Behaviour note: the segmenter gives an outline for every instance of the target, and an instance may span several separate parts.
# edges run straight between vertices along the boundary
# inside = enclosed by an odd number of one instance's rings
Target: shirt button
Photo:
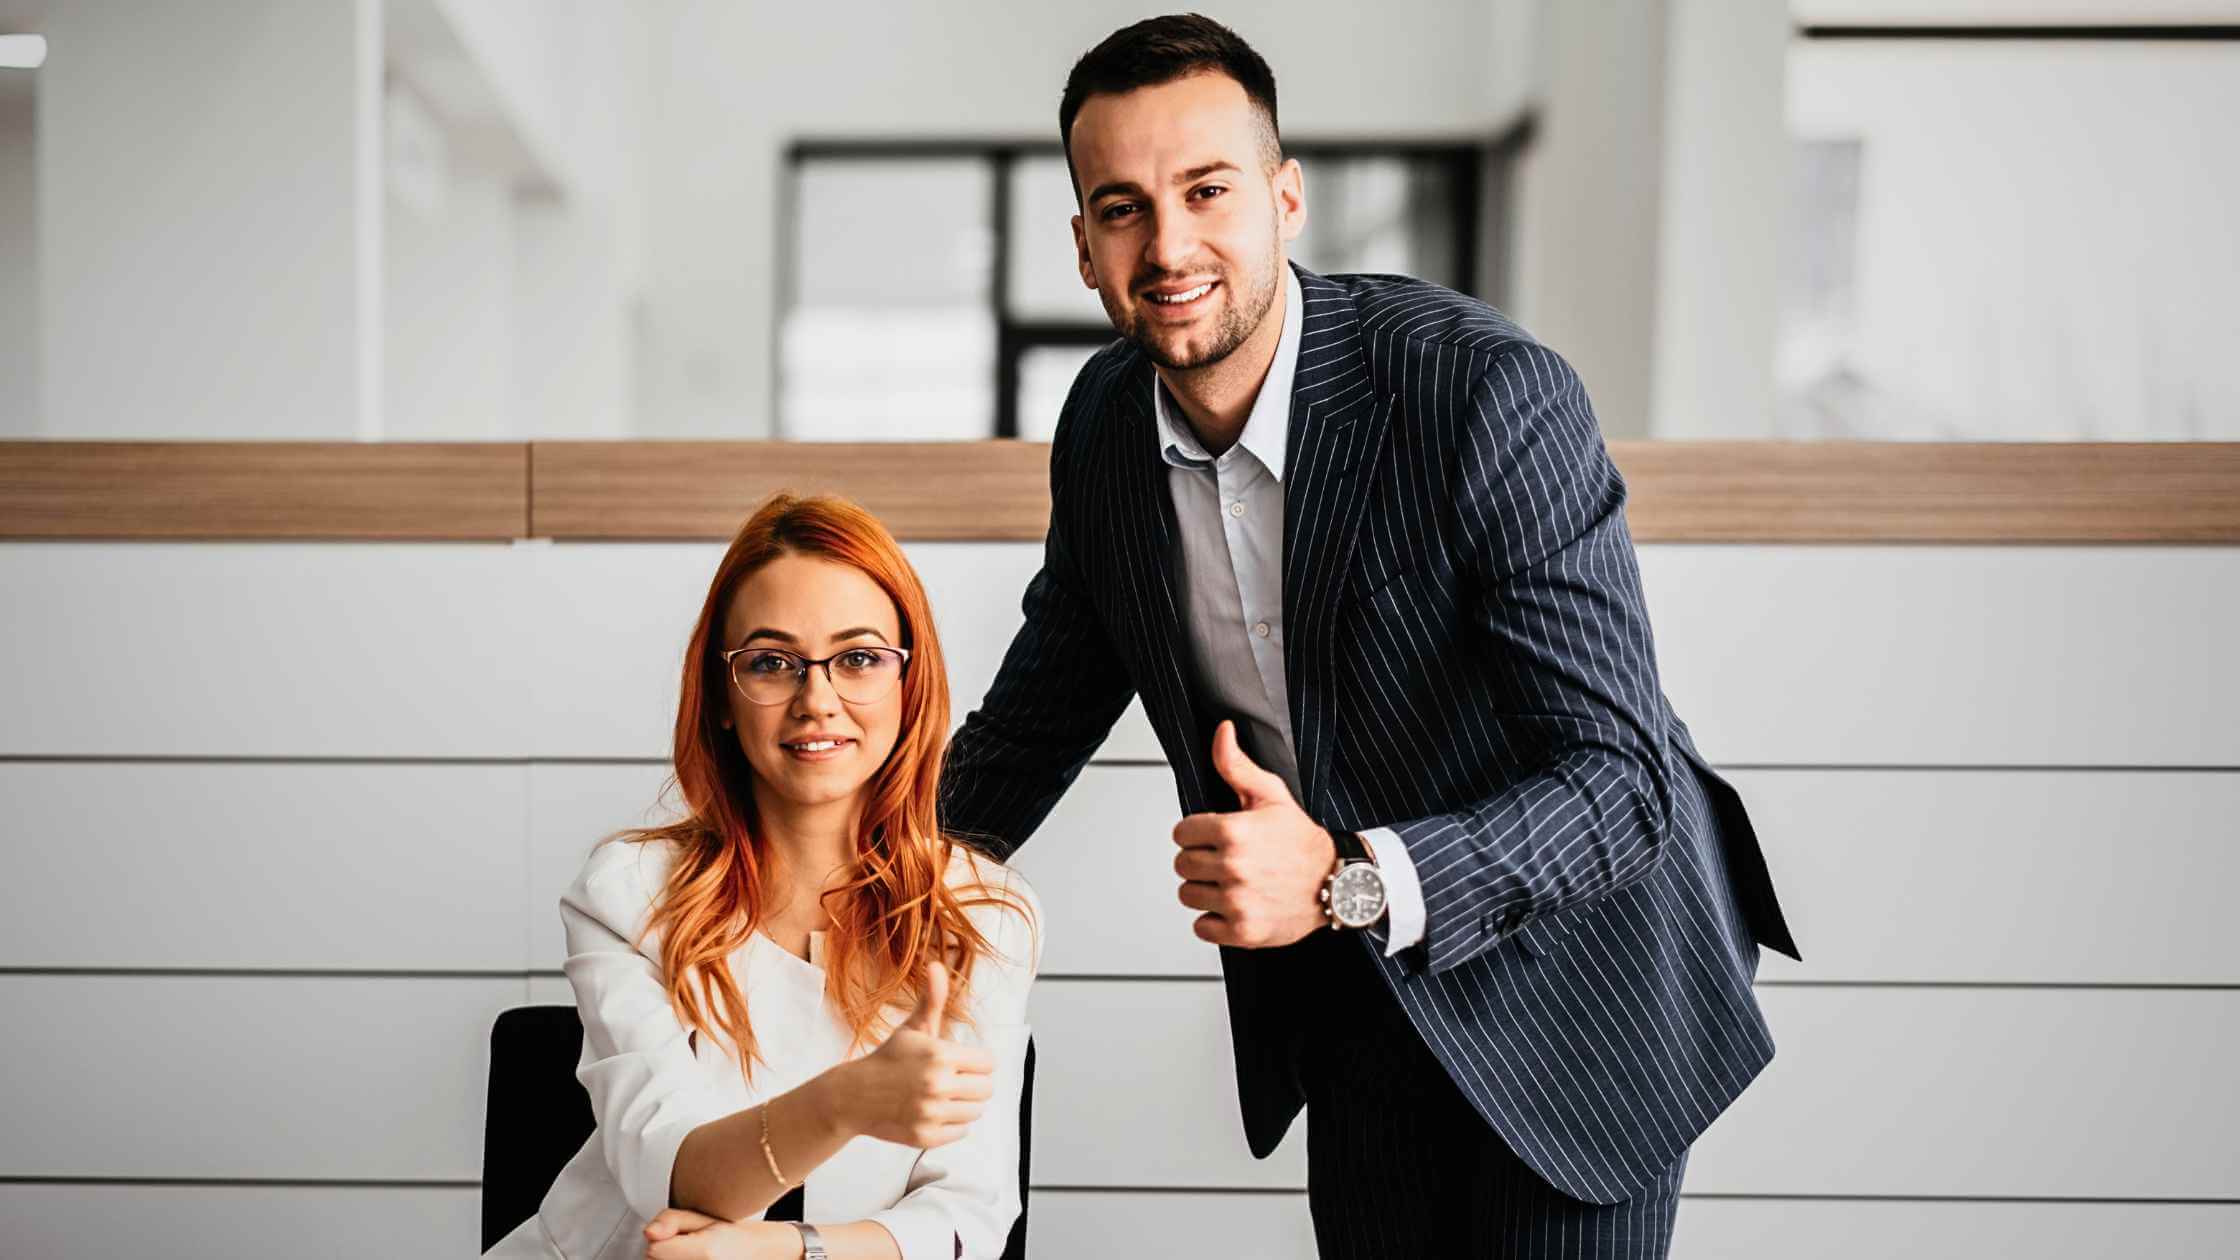
[[[1271,628],[1267,622],[1262,621],[1255,624],[1253,631],[1257,636],[1264,639],[1270,636]]]
[[[1230,503],[1229,509],[1229,513],[1232,517],[1241,518],[1245,513],[1245,505],[1240,501]]]

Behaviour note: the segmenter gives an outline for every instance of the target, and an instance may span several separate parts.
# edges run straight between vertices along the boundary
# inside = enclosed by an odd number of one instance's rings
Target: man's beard
[[[1128,340],[1139,346],[1156,365],[1169,370],[1180,371],[1202,368],[1223,361],[1248,339],[1266,318],[1272,308],[1277,288],[1279,267],[1271,257],[1271,265],[1253,278],[1256,287],[1246,292],[1237,291],[1230,275],[1224,273],[1219,278],[1233,300],[1225,303],[1210,344],[1196,353],[1169,354],[1155,338],[1155,331],[1141,308],[1118,330]],[[1116,315],[1107,301],[1108,315]],[[1147,308],[1151,299],[1140,299]]]

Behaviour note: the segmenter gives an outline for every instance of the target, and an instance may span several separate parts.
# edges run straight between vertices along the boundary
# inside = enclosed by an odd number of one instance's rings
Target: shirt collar
[[[1303,324],[1303,296],[1296,272],[1286,264],[1285,312],[1278,347],[1237,444],[1252,455],[1281,483],[1285,470],[1292,389],[1300,352]],[[1163,459],[1174,467],[1205,467],[1213,460],[1154,372],[1152,382],[1154,411]]]

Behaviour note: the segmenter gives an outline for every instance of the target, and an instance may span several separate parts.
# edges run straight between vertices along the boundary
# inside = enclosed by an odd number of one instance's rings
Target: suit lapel
[[[1341,594],[1371,481],[1370,472],[1390,418],[1391,402],[1376,386],[1366,358],[1356,306],[1344,288],[1303,270],[1299,271],[1305,308],[1288,432],[1285,487],[1284,605],[1286,682],[1304,806],[1311,816],[1326,820],[1333,678],[1331,651]]]

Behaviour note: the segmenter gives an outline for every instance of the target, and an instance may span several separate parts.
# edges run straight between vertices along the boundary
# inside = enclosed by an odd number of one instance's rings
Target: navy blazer
[[[1619,477],[1578,378],[1564,361],[1483,302],[1396,275],[1318,276],[1301,270],[1303,333],[1289,423],[1283,595],[1286,665],[1303,809],[1329,829],[1394,828],[1418,869],[1428,913],[1425,940],[1393,959],[1360,937],[1417,1032],[1490,1126],[1552,1186],[1582,1201],[1620,1202],[1662,1173],[1770,1060],[1774,1047],[1751,988],[1760,944],[1796,954],[1742,802],[1702,759],[1661,691]],[[1172,766],[1184,813],[1235,808],[1235,797],[1210,766],[1211,733],[1222,718],[1197,691],[1175,584],[1174,517],[1151,409],[1153,366],[1138,347],[1117,341],[1082,368],[1065,403],[1051,451],[1052,512],[1043,565],[1024,595],[1025,619],[984,702],[955,733],[943,772],[943,825],[1006,856],[1034,831],[1137,694]],[[1295,1044],[1337,1013],[1316,998],[1303,951],[1222,949],[1246,1139],[1257,1157],[1273,1151],[1302,1105]]]

